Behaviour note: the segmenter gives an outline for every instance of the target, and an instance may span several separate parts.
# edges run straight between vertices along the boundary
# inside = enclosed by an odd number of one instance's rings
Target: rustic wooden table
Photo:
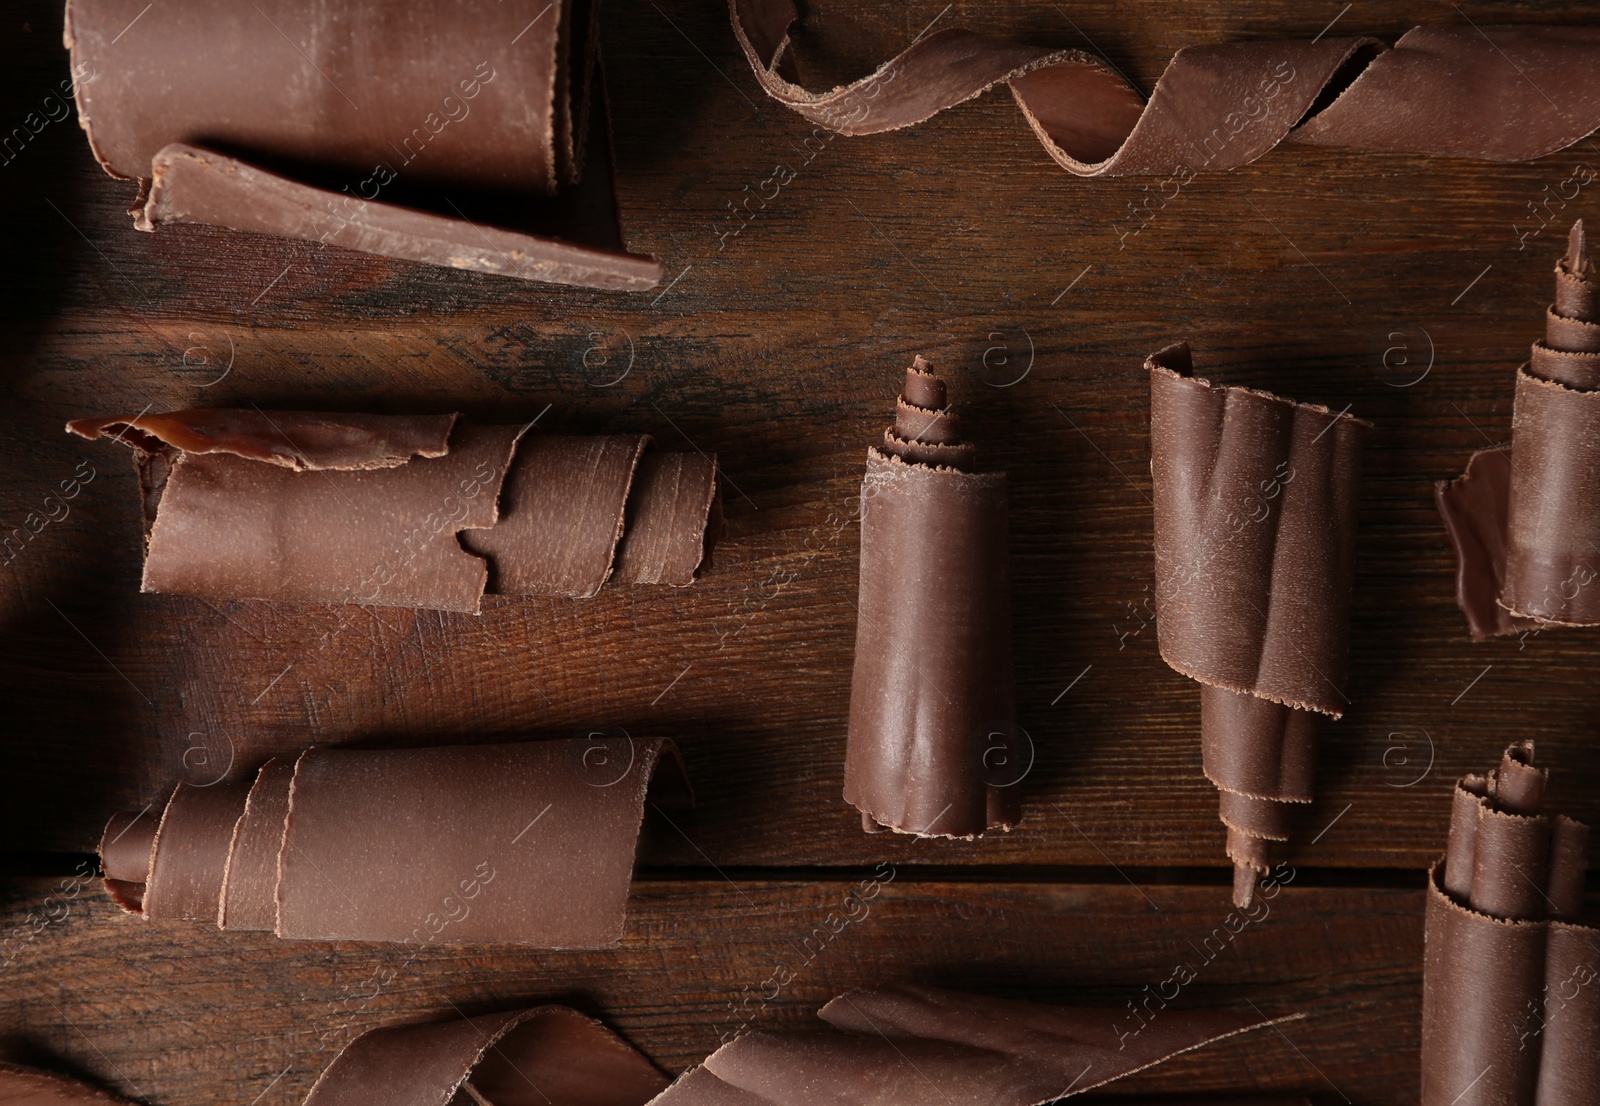
[[[1194,1054],[1116,1086],[1117,1095],[1292,1089],[1320,1103],[1401,1104],[1417,1099],[1423,869],[1442,847],[1451,781],[1530,736],[1574,816],[1600,817],[1593,631],[1471,644],[1452,599],[1452,563],[1430,487],[1508,429],[1512,373],[1539,332],[1561,237],[1573,215],[1600,216],[1600,192],[1551,200],[1579,164],[1600,166],[1595,142],[1522,166],[1287,147],[1232,173],[1200,176],[1146,219],[1130,219],[1150,182],[1077,180],[1052,166],[1002,90],[899,134],[821,139],[756,88],[717,0],[614,1],[604,16],[624,224],[631,247],[663,257],[668,275],[657,291],[623,296],[518,283],[199,227],[135,234],[124,211],[133,190],[102,175],[73,119],[52,123],[0,166],[4,232],[0,522],[8,533],[87,457],[95,476],[0,572],[4,625],[0,932],[39,928],[0,971],[0,1052],[62,1067],[163,1106],[298,1103],[340,1043],[380,1023],[563,999],[605,1019],[672,1073],[700,1060],[735,1025],[802,1026],[829,995],[877,980],[910,980],[1121,1008],[1185,961],[1199,969],[1184,1003],[1305,1012],[1307,1020]],[[70,416],[244,403],[385,411],[456,410],[563,431],[641,430],[720,455],[728,530],[712,572],[690,590],[610,589],[588,602],[487,599],[482,616],[278,607],[140,595],[135,480],[124,458],[61,433]],[[314,742],[446,742],[583,732],[595,724],[678,739],[699,793],[693,814],[647,825],[626,939],[618,951],[402,950],[138,925],[87,883],[39,925],[46,898],[92,850],[106,816]],[[1197,687],[1165,667],[1141,613],[1152,586],[1146,353],[1184,337],[1214,379],[1269,388],[1369,417],[1347,718],[1324,729],[1317,802],[1299,818],[1291,885],[1218,956],[1197,951],[1230,912],[1215,793],[1200,772]],[[843,509],[915,352],[945,371],[987,464],[1010,472],[1020,717],[1035,749],[1020,830],[969,845],[865,835],[840,793],[855,611],[857,529]],[[1416,22],[1600,22],[1597,3],[1271,3],[895,3],[812,4],[807,77],[814,87],[865,72],[934,21],[1101,50],[1147,92],[1177,48],[1235,38],[1373,33],[1391,39]],[[58,2],[7,0],[3,12],[0,125],[23,119],[68,75]],[[870,912],[807,957],[797,950],[859,878],[885,869],[894,876]],[[794,178],[747,221],[729,214],[779,166]],[[762,988],[780,962],[799,972],[774,998]],[[383,966],[397,979],[374,997],[361,984]]]

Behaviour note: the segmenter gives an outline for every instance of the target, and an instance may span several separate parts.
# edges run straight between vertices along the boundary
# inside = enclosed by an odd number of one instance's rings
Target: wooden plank
[[[635,884],[627,937],[614,952],[556,953],[494,948],[406,950],[353,944],[298,943],[189,925],[151,926],[124,915],[90,889],[13,958],[0,997],[0,1042],[27,1057],[54,1062],[165,1106],[235,1102],[293,1106],[347,1039],[375,1025],[453,1017],[551,1000],[568,1002],[604,1020],[673,1074],[698,1061],[743,1023],[758,1028],[805,1027],[823,1001],[851,987],[906,980],[1052,1002],[1100,1005],[1128,1031],[1138,1024],[1129,1010],[1186,963],[1196,974],[1172,1005],[1306,1013],[1306,1020],[1213,1046],[1114,1085],[1117,1095],[1295,1091],[1354,1106],[1410,1102],[1416,1096],[1422,900],[1420,891],[1312,888],[1292,880],[1249,921],[1234,918],[1219,887],[919,882],[888,863],[826,881],[650,882]],[[23,925],[57,883],[31,879],[8,893],[1,933]],[[771,983],[780,965],[794,974],[787,987]],[[866,902],[849,906],[847,896],[865,884]]]

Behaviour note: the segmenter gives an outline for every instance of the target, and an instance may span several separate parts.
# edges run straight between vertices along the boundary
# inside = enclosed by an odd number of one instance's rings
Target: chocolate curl
[[[1600,492],[1600,291],[1595,282],[1581,219],[1571,227],[1566,252],[1555,267],[1555,300],[1546,312],[1545,333],[1516,375],[1511,443],[1474,453],[1463,476],[1436,485],[1436,500],[1457,557],[1457,598],[1474,640],[1518,631],[1543,624],[1600,625],[1600,508],[1595,501]]]
[[[1352,416],[1243,388],[1217,386],[1194,376],[1190,347],[1181,342],[1153,354],[1145,363],[1151,379],[1151,425],[1157,632],[1162,658],[1175,670],[1200,682],[1203,760],[1207,777],[1217,786],[1229,857],[1235,865],[1234,902],[1249,907],[1257,875],[1270,871],[1272,843],[1288,841],[1291,805],[1312,802],[1316,753],[1315,715],[1343,715],[1361,448],[1369,424]]]
[[[648,452],[648,436],[525,436],[523,427],[470,425],[456,416],[377,416],[220,409],[74,421],[66,429],[88,439],[108,437],[133,450],[143,501],[147,549],[142,591],[307,602],[346,602],[477,612],[486,589],[499,594],[590,598],[608,581],[689,586],[707,560],[717,521],[715,457]]]
[[[597,2],[498,4],[488,15],[463,0],[419,0],[397,14],[374,0],[335,0],[310,7],[287,0],[248,5],[202,0],[147,9],[131,0],[71,0],[66,9],[65,41],[73,53],[79,116],[97,160],[111,176],[140,183],[132,214],[140,231],[172,223],[202,223],[335,245],[423,263],[596,288],[646,289],[660,281],[660,262],[624,250],[616,214],[608,115],[598,71]],[[469,218],[456,204],[482,208]]]
[[[548,948],[600,948],[621,940],[630,873],[647,793],[669,806],[693,803],[674,743],[664,739],[591,739],[403,750],[307,750],[294,761],[269,761],[251,784],[179,785],[159,816],[116,814],[109,822],[99,851],[108,891],[125,910],[150,921],[199,920],[230,930],[267,930],[285,938],[438,944],[509,943]]]
[[[1185,48],[1174,56],[1145,104],[1140,93],[1104,60],[1076,49],[1048,50],[951,27],[928,34],[864,79],[820,94],[800,86],[788,32],[798,17],[792,0],[729,0],[733,28],[758,81],[768,94],[813,122],[847,136],[903,129],[1004,83],[1050,158],[1075,175],[1089,177],[1180,173],[1243,166],[1285,142],[1515,161],[1531,159],[1574,144],[1600,125],[1600,29],[1586,27],[1417,27],[1391,48],[1372,38],[1235,43]],[[1539,73],[1537,88],[1525,75]]]
[[[516,1106],[645,1106],[667,1086],[669,1080],[646,1058],[599,1023],[568,1007],[549,1005],[430,1024],[377,1028],[353,1040],[321,1075],[303,1106],[437,1106],[453,1102]]]
[[[960,439],[959,418],[948,409],[945,386],[920,355],[906,372],[905,387],[881,448],[870,448],[861,493],[860,587],[844,796],[863,813],[863,827],[925,836],[973,839],[990,830],[1010,830],[1021,819],[1019,751],[1012,666],[1005,473],[971,473],[976,448]]]
[[[0,1062],[0,1106],[113,1106],[118,1103],[128,1106],[128,1100],[56,1074],[5,1062]]]
[[[1533,767],[1534,744],[1527,740],[1507,748],[1500,767],[1484,776],[1466,776],[1455,788],[1447,853],[1430,871],[1425,950],[1422,1060],[1422,1106],[1577,1106],[1591,1102],[1600,1081],[1600,931],[1581,923],[1587,827],[1566,817],[1543,813],[1544,770]]]
[[[1284,1021],[1250,1013],[1167,1010],[1136,1033],[1119,1028],[1115,1010],[1061,1007],[906,985],[855,990],[835,998],[820,1011],[831,1032],[745,1033],[716,1051],[699,1067],[682,1076],[653,1106],[810,1106],[821,1101],[842,1106],[920,1106],[946,1100],[966,1106],[1035,1106],[1096,1088],[1174,1056],[1231,1036]]]

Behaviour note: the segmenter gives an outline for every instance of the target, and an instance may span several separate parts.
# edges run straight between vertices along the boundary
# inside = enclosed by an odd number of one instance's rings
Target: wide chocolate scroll
[[[405,606],[476,613],[486,589],[497,594],[591,597],[608,581],[688,586],[706,561],[718,521],[715,456],[651,452],[644,435],[581,437],[526,434],[523,427],[470,424],[456,415],[391,416],[215,409],[73,421],[66,429],[85,438],[110,438],[133,450],[143,496],[146,548],[142,591],[237,598]]]
[[[597,288],[646,289],[660,281],[661,263],[623,249],[613,190],[609,125],[598,66],[598,0],[516,0],[487,6],[467,0],[414,0],[399,6],[376,0],[337,0],[311,5],[288,0],[200,0],[150,5],[137,0],[69,0],[64,35],[77,71],[92,75],[77,84],[78,114],[97,160],[111,176],[140,182],[134,224],[143,231],[168,223],[205,223],[308,240],[437,265]]]
[[[77,1081],[56,1074],[5,1062],[0,1062],[0,1106],[114,1106],[120,1104],[127,1106],[128,1100],[104,1092]]]
[[[1497,770],[1462,778],[1455,788],[1446,855],[1430,869],[1427,902],[1422,1039],[1422,1106],[1590,1106],[1600,1085],[1600,930],[1583,923],[1588,826],[1543,810],[1548,771],[1535,768],[1532,741],[1508,747]]]
[[[597,948],[616,944],[623,932],[626,898],[647,792],[668,805],[692,801],[676,747],[666,739],[592,738],[505,744],[397,750],[308,749],[293,761],[269,761],[251,782],[224,782],[206,788],[180,784],[162,810],[113,815],[101,840],[100,855],[108,892],[126,910],[151,921],[201,920],[223,929],[269,931],[285,938],[441,944],[508,943],[550,948]]]
[[[1600,296],[1580,219],[1570,230],[1567,252],[1555,268],[1555,299],[1546,313],[1546,337],[1533,345],[1530,360],[1517,370],[1511,443],[1478,451],[1461,478],[1436,484],[1436,500],[1457,556],[1457,598],[1475,640],[1540,624],[1600,625],[1600,408]]]
[[[844,796],[861,811],[865,829],[971,839],[989,830],[1010,830],[1021,818],[1011,642],[1005,473],[972,473],[976,447],[961,440],[959,420],[947,407],[945,385],[920,355],[907,370],[894,425],[885,431],[882,447],[870,447],[861,492],[860,583]]]
[[[1391,48],[1372,38],[1241,42],[1185,48],[1173,57],[1148,100],[1105,60],[1075,49],[1046,49],[954,28],[932,32],[858,82],[819,94],[801,86],[788,32],[798,17],[792,0],[729,0],[734,31],[758,80],[768,94],[817,124],[850,136],[905,128],[1004,83],[1051,159],[1078,176],[1117,176],[1232,168],[1253,161],[1284,141],[1512,161],[1535,158],[1576,143],[1600,126],[1600,27],[1466,26],[1414,27]]]
[[[1228,854],[1235,864],[1234,902],[1249,906],[1257,876],[1270,868],[1270,843],[1288,841],[1291,805],[1313,801],[1317,714],[1339,719],[1343,712],[1361,453],[1366,421],[1246,388],[1217,386],[1194,376],[1190,347],[1181,342],[1153,354],[1146,362],[1151,384],[1151,428],[1157,632],[1161,656],[1173,669],[1201,683],[1203,769],[1219,790]]]

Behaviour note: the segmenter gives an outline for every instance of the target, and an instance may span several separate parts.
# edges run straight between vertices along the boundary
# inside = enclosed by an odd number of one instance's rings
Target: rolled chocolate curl
[[[91,1087],[83,1083],[49,1072],[6,1062],[0,1062],[0,1106],[129,1106],[128,1100]]]
[[[1436,501],[1457,558],[1457,599],[1475,641],[1544,624],[1600,625],[1600,419],[1600,288],[1595,282],[1581,219],[1570,230],[1566,253],[1555,266],[1555,299],[1546,312],[1544,339],[1533,344],[1530,360],[1517,370],[1511,443],[1475,452],[1461,478],[1436,483]]]
[[[1593,1102],[1600,1079],[1600,931],[1584,923],[1583,879],[1588,828],[1564,816],[1544,813],[1545,771],[1534,767],[1534,743],[1525,740],[1507,749],[1499,767],[1483,776],[1466,776],[1456,786],[1446,855],[1430,869],[1426,922],[1422,1043],[1422,1106],[1579,1106]]]
[[[798,17],[792,0],[728,0],[734,30],[758,82],[769,95],[818,125],[845,135],[880,133],[913,125],[1004,83],[1051,160],[1077,176],[1171,175],[1233,168],[1255,160],[1283,142],[1511,161],[1532,159],[1575,144],[1600,126],[1600,27],[1475,26],[1415,27],[1390,48],[1372,37],[1228,43],[1185,48],[1171,59],[1148,101],[1106,60],[1075,49],[1052,50],[950,27],[927,34],[864,79],[822,93],[801,86],[788,32]]]
[[[513,426],[478,426],[453,415],[389,416],[218,409],[73,421],[67,431],[89,439],[110,438],[133,451],[143,502],[146,554],[141,589],[147,592],[288,601],[384,605],[478,612],[483,594],[591,597],[607,582],[689,586],[707,561],[718,523],[715,456],[650,452],[648,435],[546,436]]]
[[[132,214],[141,231],[172,223],[201,223],[307,240],[435,265],[597,288],[645,290],[660,281],[660,262],[624,250],[616,212],[608,116],[598,64],[598,0],[516,0],[487,9],[466,0],[423,0],[396,8],[371,0],[342,0],[309,6],[285,0],[242,5],[216,0],[149,6],[130,0],[70,0],[64,37],[76,69],[79,116],[97,160],[111,176],[140,183]]]
[[[1219,790],[1221,817],[1227,828],[1227,853],[1235,864],[1234,902],[1249,906],[1257,875],[1270,871],[1272,843],[1288,841],[1291,805],[1313,801],[1317,715],[1343,715],[1361,452],[1368,423],[1353,416],[1244,388],[1219,386],[1194,376],[1189,345],[1179,342],[1152,355],[1145,364],[1151,380],[1151,426],[1157,633],[1161,656],[1174,670],[1200,682],[1203,760],[1206,775]]]
[[[861,498],[860,586],[844,794],[862,813],[864,827],[931,837],[974,838],[990,830],[1009,830],[1021,820],[1019,756],[1011,644],[1005,473],[973,473],[976,447],[961,440],[959,420],[947,407],[945,385],[919,355],[907,372],[894,423],[879,447],[869,447]]]
[[[204,921],[226,930],[268,931],[284,938],[437,944],[504,943],[549,948],[599,948],[616,944],[623,932],[627,893],[646,797],[669,806],[693,803],[676,745],[666,739],[595,738],[402,750],[308,749],[293,761],[269,761],[250,782],[227,782],[205,787],[180,784],[159,813],[118,813],[106,826],[99,853],[108,892],[126,911],[151,922]]]

